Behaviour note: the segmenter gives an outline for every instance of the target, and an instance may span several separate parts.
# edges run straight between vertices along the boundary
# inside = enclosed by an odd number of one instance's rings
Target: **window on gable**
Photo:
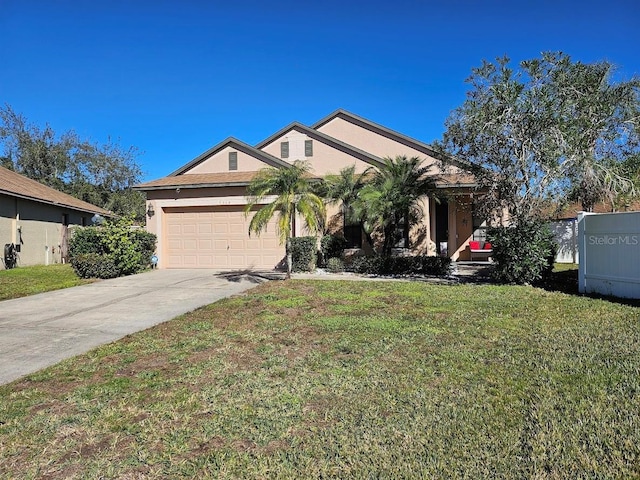
[[[236,170],[238,169],[237,152],[229,152],[229,170]]]
[[[306,157],[310,157],[313,156],[313,145],[312,140],[305,140],[305,155]]]
[[[288,158],[289,156],[289,142],[287,141],[285,142],[281,142],[280,146],[281,148],[281,158]]]

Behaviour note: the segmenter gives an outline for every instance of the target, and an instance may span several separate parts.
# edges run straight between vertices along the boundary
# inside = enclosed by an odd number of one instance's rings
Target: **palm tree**
[[[421,215],[421,211],[418,205],[419,200],[435,192],[435,182],[433,176],[429,175],[430,166],[424,167],[420,158],[414,157],[398,156],[394,159],[388,157],[383,160],[383,165],[377,168],[370,182],[361,189],[353,206],[355,215],[364,219],[364,230],[370,233],[376,228],[382,231],[383,239],[382,255],[389,256],[396,241],[399,228],[404,224],[406,234],[411,221],[415,222]]]
[[[358,201],[358,195],[362,189],[366,184],[366,178],[373,167],[360,174],[355,174],[355,164],[342,169],[337,175],[327,175],[324,180],[324,187],[323,196],[326,198],[329,205],[340,205],[343,219],[345,222],[359,223],[361,229],[367,237],[367,241],[372,244],[369,233],[363,228],[362,223],[363,219],[355,214],[354,208]]]
[[[244,209],[247,217],[256,205],[263,205],[255,213],[249,224],[249,234],[254,233],[258,235],[265,229],[274,215],[278,214],[277,231],[280,238],[280,242],[286,244],[287,272],[287,278],[290,278],[292,268],[291,247],[292,228],[296,214],[300,214],[305,223],[308,230],[315,233],[324,226],[325,208],[322,199],[312,191],[312,178],[310,174],[310,167],[307,162],[297,160],[288,168],[276,168],[268,167],[260,170],[247,188],[249,202]],[[269,197],[276,197],[270,203],[264,204]]]

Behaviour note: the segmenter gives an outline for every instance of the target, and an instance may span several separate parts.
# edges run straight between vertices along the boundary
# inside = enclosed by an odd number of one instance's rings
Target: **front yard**
[[[15,298],[41,293],[48,291],[76,286],[91,282],[93,280],[84,280],[77,277],[70,264],[57,264],[47,266],[41,265],[25,267],[21,267],[8,270],[0,270],[0,301]]]
[[[263,284],[247,295],[231,298],[62,363],[0,389],[0,478],[527,478],[628,478],[640,476],[640,331],[638,308],[526,287],[473,285],[447,286],[397,282],[288,281]]]

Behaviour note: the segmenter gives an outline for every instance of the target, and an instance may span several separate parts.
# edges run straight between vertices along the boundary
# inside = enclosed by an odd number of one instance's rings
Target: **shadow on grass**
[[[543,286],[546,290],[555,291],[572,295],[576,295],[603,300],[618,304],[636,307],[640,307],[640,299],[632,299],[622,298],[597,294],[583,294],[579,293],[578,269],[570,269],[568,270],[553,272],[551,278],[548,283]]]

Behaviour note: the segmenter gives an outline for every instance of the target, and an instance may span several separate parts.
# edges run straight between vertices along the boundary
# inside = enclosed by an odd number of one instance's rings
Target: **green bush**
[[[490,228],[487,233],[488,239],[492,245],[493,251],[494,269],[492,275],[494,280],[500,283],[542,285],[550,280],[557,249],[552,232],[547,225],[537,222],[528,221],[505,227]]]
[[[452,266],[452,261],[449,257],[433,256],[422,256],[418,257],[421,263],[420,268],[420,272],[425,275],[442,276],[447,276],[451,274]]]
[[[149,266],[151,256],[155,250],[156,236],[141,229],[132,229],[132,221],[129,217],[106,221],[102,226],[95,226],[77,229],[72,236],[69,247],[71,263],[78,275],[84,278],[108,278],[136,273]],[[106,263],[104,273],[100,273],[99,267],[91,265],[100,261]],[[87,254],[99,256],[77,259]],[[114,267],[116,274],[111,274]]]
[[[291,238],[292,270],[296,272],[305,271],[313,271],[317,263],[317,241],[316,237],[310,236],[305,237],[297,237]]]
[[[141,265],[144,269],[150,264],[150,260],[156,249],[157,236],[142,229],[138,229],[133,231],[132,230],[133,241],[136,246],[136,248],[141,254]]]
[[[328,234],[322,237],[320,243],[320,249],[322,256],[323,262],[327,263],[329,259],[336,258],[341,258],[343,252],[347,245],[346,239],[341,235]]]
[[[82,253],[73,257],[72,266],[76,274],[81,278],[99,278],[104,279],[119,277],[119,270],[115,264],[112,257],[106,254],[88,253]]]
[[[69,256],[71,260],[78,255],[91,253],[101,255],[105,253],[105,252],[101,239],[101,231],[99,227],[91,226],[90,227],[78,228],[74,230],[69,245]]]
[[[395,257],[373,256],[355,258],[349,267],[349,270],[360,274],[383,275],[422,275],[445,276],[450,274],[451,270],[451,259],[446,257],[434,256],[401,256]]]
[[[345,268],[344,263],[341,258],[333,257],[334,258],[329,258],[326,263],[326,267],[329,272],[333,273],[337,273],[344,272]]]

